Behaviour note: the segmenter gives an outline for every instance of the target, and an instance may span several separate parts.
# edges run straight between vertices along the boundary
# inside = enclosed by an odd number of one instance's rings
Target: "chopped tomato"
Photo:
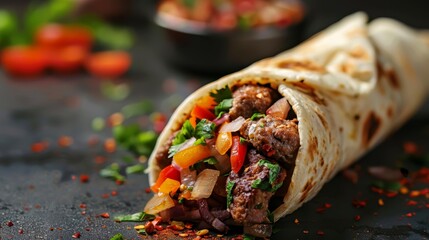
[[[89,72],[93,75],[98,77],[107,78],[113,78],[118,77],[124,74],[129,68],[131,64],[131,60],[130,56],[127,52],[119,51],[104,51],[106,52],[101,52],[93,54],[89,56],[86,62],[86,67]]]
[[[214,98],[208,95],[205,96],[201,98],[197,101],[197,105],[205,109],[210,110],[214,109],[214,108],[217,104]]]
[[[192,146],[176,153],[173,157],[173,161],[179,166],[183,168],[187,168],[201,160],[202,160],[211,156],[211,152],[209,147],[204,145],[199,144],[199,145]]]
[[[180,181],[180,172],[175,168],[171,165],[170,165],[161,170],[161,171],[156,182],[153,186],[151,186],[152,191],[156,192],[156,194],[159,190],[159,188],[167,178],[174,179],[172,180]]]
[[[236,173],[238,173],[242,167],[247,153],[247,145],[245,142],[241,142],[239,136],[234,136],[232,139],[232,144],[230,157],[231,163],[231,169]]]
[[[219,133],[216,139],[215,147],[218,152],[222,155],[226,154],[227,151],[231,148],[232,144],[232,136],[231,132],[219,132]]]
[[[81,26],[69,26],[58,24],[48,24],[41,27],[36,31],[35,36],[35,41],[38,46],[45,48],[49,48],[53,49],[62,48],[68,46],[77,46],[82,48],[88,50],[92,47],[93,39],[92,33],[85,27]]]
[[[54,70],[61,73],[67,73],[74,72],[78,70],[82,67],[88,53],[86,49],[78,46],[68,46],[59,49],[55,51],[50,51],[50,67]]]
[[[39,75],[46,69],[48,61],[48,57],[46,52],[39,48],[28,46],[16,46],[10,47],[4,49],[1,56],[1,61],[4,68],[8,73],[16,76],[33,77]]]
[[[191,116],[194,116],[199,119],[203,119],[212,120],[216,117],[213,113],[208,110],[203,108],[196,104],[191,113]]]

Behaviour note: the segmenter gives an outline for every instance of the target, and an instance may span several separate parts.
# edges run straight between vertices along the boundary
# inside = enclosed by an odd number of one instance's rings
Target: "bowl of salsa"
[[[220,72],[224,73],[234,71],[244,67],[258,60],[275,55],[297,44],[300,39],[300,31],[305,15],[304,5],[299,0],[162,0],[158,2],[155,23],[160,28],[162,52],[168,60],[178,65],[194,70],[208,72]]]

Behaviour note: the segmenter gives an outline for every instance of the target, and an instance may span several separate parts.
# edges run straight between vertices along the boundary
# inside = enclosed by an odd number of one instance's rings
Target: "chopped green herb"
[[[265,117],[266,115],[262,113],[254,113],[251,117],[250,119],[253,121],[254,120]]]
[[[267,217],[271,223],[274,223],[274,214],[272,213],[268,210],[267,211]]]
[[[115,234],[112,238],[111,236],[110,240],[124,240],[123,235],[120,233]]]
[[[246,234],[243,235],[243,240],[255,240],[256,238],[254,236]]]
[[[105,125],[105,121],[104,119],[100,117],[97,117],[92,120],[92,129],[95,131],[100,131],[104,129]]]
[[[172,143],[172,145],[175,145],[180,144],[191,138],[194,134],[195,130],[189,120],[186,120],[183,125],[179,133],[177,134]]]
[[[195,137],[198,139],[202,139],[200,138],[207,139],[213,138],[214,134],[215,125],[214,123],[207,120],[208,119],[203,119],[196,125],[195,132]]]
[[[264,128],[266,126],[264,124],[260,124],[259,126],[260,128]]]
[[[281,170],[281,168],[278,164],[270,162],[270,161],[262,159],[258,163],[259,166],[264,166],[268,168],[269,170],[269,177],[268,181],[265,179],[257,179],[252,182],[252,188],[258,188],[265,191],[269,191],[274,192],[276,191],[282,186],[283,182],[277,183],[279,184],[273,185],[276,181]]]
[[[188,185],[187,190],[192,191],[193,190],[193,186],[189,186]]]
[[[184,198],[180,198],[178,201],[179,204],[183,204],[185,199]]]
[[[141,164],[135,164],[137,165],[129,166],[126,168],[126,174],[130,174],[143,173],[145,169],[143,165]]]
[[[220,102],[215,108],[215,115],[218,116],[222,114],[220,113],[227,112],[228,112],[231,107],[232,109],[233,103],[233,99],[231,98],[227,99],[225,99]]]
[[[240,136],[240,143],[244,143],[248,141],[244,138]]]
[[[208,158],[202,161],[210,165],[214,165],[218,164],[218,162],[216,158],[212,157]]]
[[[109,81],[101,83],[101,91],[104,96],[111,100],[115,101],[119,101],[123,100],[128,96],[130,92],[130,88],[129,85],[125,83],[115,84]]]
[[[125,180],[125,176],[123,176],[120,172],[120,168],[118,164],[117,163],[113,163],[105,168],[101,169],[99,173],[100,175],[101,176],[105,178],[109,178],[116,181],[123,181]]]
[[[149,156],[153,149],[156,143],[157,137],[158,137],[156,133],[152,131],[142,131],[137,124],[132,124],[128,125],[122,125],[116,126],[112,129],[114,138],[119,145],[135,154],[140,156],[142,155]]]
[[[225,86],[224,88],[220,89],[215,92],[210,93],[210,96],[214,98],[214,99],[218,104],[222,102],[223,100],[228,99],[232,99],[232,92],[229,87],[230,86]]]
[[[260,204],[255,205],[255,209],[261,209],[262,207],[262,203],[258,203]]]
[[[134,162],[134,157],[130,156],[124,156],[123,158],[122,156],[122,161],[125,163],[130,164]]]
[[[247,30],[251,28],[251,16],[249,15],[240,15],[238,19],[238,27],[243,30]]]
[[[195,7],[196,3],[197,0],[182,0],[182,4],[188,8],[193,9]]]
[[[121,111],[124,114],[125,118],[130,118],[136,116],[147,114],[148,114],[154,111],[154,108],[152,102],[148,100],[143,100],[143,101],[127,105],[122,108]]]
[[[372,185],[378,188],[382,189],[386,191],[398,192],[402,186],[403,185],[399,182],[390,182],[379,180],[375,180],[377,181],[372,182]]]
[[[142,222],[151,220],[155,219],[155,215],[144,213],[146,212],[139,212],[137,213],[133,213],[135,214],[116,216],[114,219],[115,221],[120,222]]]
[[[136,232],[139,234],[141,234],[148,235],[145,229],[140,229]]]
[[[232,193],[235,183],[234,181],[229,181],[228,179],[226,187],[227,195],[227,208],[228,210],[233,200],[233,196]]]

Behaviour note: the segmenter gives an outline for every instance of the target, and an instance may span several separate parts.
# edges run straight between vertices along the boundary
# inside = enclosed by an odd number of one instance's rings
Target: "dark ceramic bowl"
[[[300,39],[302,23],[297,24],[286,27],[267,27],[255,29],[226,31],[221,32],[208,29],[206,27],[193,22],[181,19],[173,18],[157,14],[155,17],[155,23],[159,28],[161,36],[161,52],[168,61],[185,68],[196,71],[215,73],[226,73],[238,70],[247,66],[254,62],[267,57],[273,56],[283,51],[296,45]]]

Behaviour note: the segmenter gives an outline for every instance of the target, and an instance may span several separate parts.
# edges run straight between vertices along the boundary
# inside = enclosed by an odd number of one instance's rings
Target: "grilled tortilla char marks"
[[[254,85],[243,85],[233,92],[233,105],[229,112],[232,119],[234,119],[240,116],[246,118],[250,118],[255,112],[264,113],[276,100],[280,98],[279,94],[271,88],[262,86]]]
[[[259,160],[266,159],[265,157],[257,153],[255,149],[251,149],[246,156],[249,163],[245,168],[243,172],[238,174],[231,172],[228,180],[236,183],[232,193],[233,197],[233,201],[229,207],[232,216],[235,221],[247,225],[262,223],[269,223],[269,219],[267,217],[268,204],[270,199],[274,194],[274,192],[266,191],[256,188],[252,188],[252,183],[257,179],[268,179],[269,175],[270,169],[263,165],[258,164]],[[282,168],[274,183],[277,184],[283,182],[286,176],[286,171]]]
[[[298,123],[297,119],[289,120],[277,118],[268,115],[266,117],[253,121],[247,119],[240,130],[240,134],[254,146],[259,152],[268,157],[276,160],[285,162],[292,165],[298,149],[300,145],[300,142],[298,128]]]
[[[378,130],[381,125],[381,120],[374,112],[370,112],[370,113],[366,119],[363,128],[363,136],[362,140],[363,142],[363,146],[368,147],[370,144],[372,139],[376,134]]]

